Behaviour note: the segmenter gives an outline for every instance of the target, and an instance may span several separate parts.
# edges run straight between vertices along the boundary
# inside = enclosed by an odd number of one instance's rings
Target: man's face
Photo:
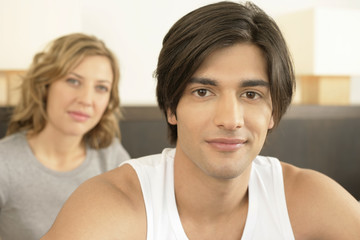
[[[247,169],[252,161],[259,153],[264,143],[268,130],[274,126],[272,114],[272,104],[265,60],[261,51],[256,45],[241,43],[216,51],[208,57],[194,74],[178,104],[175,115],[168,112],[168,122],[177,126],[178,135],[175,160],[187,165],[196,174],[205,174],[214,178],[229,179],[237,177]]]

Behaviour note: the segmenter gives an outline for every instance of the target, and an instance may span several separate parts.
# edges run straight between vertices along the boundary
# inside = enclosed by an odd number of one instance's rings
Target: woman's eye
[[[72,85],[76,85],[76,86],[80,84],[79,80],[71,78],[67,79],[66,81]]]
[[[109,90],[110,89],[106,86],[100,85],[96,87],[97,89],[98,90],[102,92],[108,92]]]
[[[197,89],[199,90],[195,90],[194,93],[194,94],[200,97],[205,97],[210,95],[210,91],[209,91],[205,89]]]

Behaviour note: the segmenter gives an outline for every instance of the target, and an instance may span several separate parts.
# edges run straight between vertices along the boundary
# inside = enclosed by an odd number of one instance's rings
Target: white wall
[[[352,26],[360,23],[360,9],[338,8],[340,9],[330,8],[319,7],[298,11],[295,13],[283,14],[276,19],[287,41],[294,60],[297,74],[326,75],[341,75],[360,76],[360,31],[356,30]]]
[[[106,43],[116,52],[120,62],[121,72],[121,77],[120,94],[123,105],[152,105],[156,104],[155,93],[156,82],[153,77],[153,73],[156,68],[157,58],[161,48],[163,37],[176,20],[189,11],[211,1],[175,1],[163,0],[149,1],[143,0],[131,1],[103,0],[101,6],[98,0],[87,0],[83,2],[83,28],[84,32],[96,35],[106,40]],[[96,17],[100,13],[107,17]]]
[[[80,0],[58,0],[54,1],[42,0],[35,0],[31,1],[25,0],[0,0],[0,69],[26,69],[31,62],[33,55],[44,48],[49,41],[61,35],[71,32],[82,31],[82,10]]]
[[[315,31],[316,57],[315,62],[316,69],[315,73],[319,74],[338,75],[355,75],[360,76],[360,30],[356,29],[360,27],[360,9],[332,9],[320,8],[316,10],[316,18],[315,23],[317,23]]]
[[[79,31],[95,35],[104,40],[107,44],[116,54],[120,60],[121,78],[120,93],[123,105],[155,105],[155,89],[156,81],[151,77],[156,67],[157,58],[161,47],[162,38],[173,23],[186,13],[198,7],[208,3],[217,2],[212,0],[184,0],[180,1],[170,0],[56,0],[49,1],[45,0],[0,0],[0,69],[24,69],[29,65],[32,55],[42,48],[45,43],[62,34]],[[328,7],[337,7],[360,8],[360,0],[324,0],[320,1],[306,0],[255,0],[254,2],[275,18],[279,15],[311,7],[323,6]]]

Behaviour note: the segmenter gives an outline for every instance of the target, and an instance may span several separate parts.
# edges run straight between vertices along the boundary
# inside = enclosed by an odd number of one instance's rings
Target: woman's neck
[[[46,167],[55,171],[70,171],[74,169],[80,165],[85,160],[86,154],[86,149],[81,136],[71,136],[59,134],[44,129],[44,130],[37,134],[33,134],[30,132],[28,132],[27,137],[28,142],[31,148],[33,153],[36,157],[38,161]]]

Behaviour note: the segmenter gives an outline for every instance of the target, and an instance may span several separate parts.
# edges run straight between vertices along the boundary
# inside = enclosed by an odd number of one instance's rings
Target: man
[[[43,239],[167,239],[227,239],[360,239],[360,207],[356,200],[338,184],[322,174],[283,163],[274,158],[258,156],[268,132],[277,125],[290,103],[294,87],[294,77],[291,60],[284,40],[275,22],[256,6],[249,3],[243,5],[230,2],[219,2],[198,9],[184,16],[173,26],[165,37],[157,68],[157,92],[158,102],[166,117],[172,142],[176,143],[176,149],[165,149],[162,154],[131,160],[114,170],[89,180],[76,190],[64,206],[53,226]]]

